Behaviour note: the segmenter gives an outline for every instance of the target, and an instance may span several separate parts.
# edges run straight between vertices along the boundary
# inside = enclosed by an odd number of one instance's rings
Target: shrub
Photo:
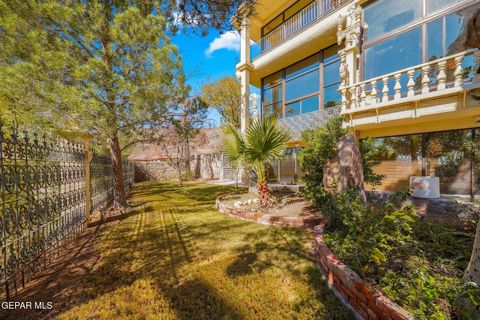
[[[366,206],[357,199],[353,191],[340,195],[336,195],[325,208],[330,208],[331,212],[326,216],[334,216],[336,220],[335,228],[330,227],[324,236],[326,242],[342,260],[360,274],[366,280],[380,287],[386,295],[406,308],[418,319],[450,319],[451,314],[461,314],[465,308],[456,307],[461,298],[476,306],[480,300],[480,289],[461,280],[463,271],[467,265],[472,245],[472,237],[456,236],[450,228],[421,219],[411,206],[398,207],[405,199],[406,193],[395,194],[388,203],[377,202]],[[467,315],[462,315],[462,319],[472,319]]]

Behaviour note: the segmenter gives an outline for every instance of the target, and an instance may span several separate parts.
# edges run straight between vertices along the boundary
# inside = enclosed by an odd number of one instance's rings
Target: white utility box
[[[438,177],[426,176],[410,176],[410,188],[412,196],[417,198],[434,199],[440,198],[440,182]]]

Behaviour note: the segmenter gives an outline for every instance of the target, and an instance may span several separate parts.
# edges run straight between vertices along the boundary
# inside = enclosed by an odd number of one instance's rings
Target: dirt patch
[[[254,194],[250,193],[233,194],[223,197],[223,202],[230,207],[240,209],[244,211],[257,212],[263,214],[267,214],[271,216],[300,217],[305,217],[319,214],[317,212],[310,202],[299,196],[298,194],[285,192],[274,192],[273,195],[277,200],[277,205],[271,208],[260,208],[257,202],[252,202],[258,197]],[[238,206],[238,202],[242,202],[242,205]]]

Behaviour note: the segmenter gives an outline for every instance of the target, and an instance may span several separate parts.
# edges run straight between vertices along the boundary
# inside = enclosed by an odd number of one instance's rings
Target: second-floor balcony
[[[348,120],[349,126],[355,127],[388,121],[415,118],[448,112],[456,111],[460,108],[465,109],[466,107],[464,92],[480,88],[480,79],[477,70],[479,66],[480,52],[477,48],[458,53],[366,80],[340,89],[343,103],[342,113]]]
[[[296,13],[284,21],[279,25],[267,33],[262,36],[258,44],[254,44],[255,49],[251,50],[255,55],[267,52],[287,40],[293,37],[304,29],[319,21],[324,17],[341,7],[352,1],[350,0],[315,0],[304,7]]]

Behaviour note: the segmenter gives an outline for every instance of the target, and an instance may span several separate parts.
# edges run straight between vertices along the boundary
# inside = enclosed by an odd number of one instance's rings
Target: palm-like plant
[[[291,136],[289,132],[286,128],[279,125],[276,116],[271,115],[258,119],[254,119],[246,132],[242,134],[235,128],[231,126],[228,127],[229,136],[225,139],[223,146],[223,150],[230,163],[234,166],[244,166],[254,171],[257,176],[257,182],[260,206],[263,207],[267,206],[271,198],[267,183],[267,166],[270,161],[275,161],[281,157]]]

